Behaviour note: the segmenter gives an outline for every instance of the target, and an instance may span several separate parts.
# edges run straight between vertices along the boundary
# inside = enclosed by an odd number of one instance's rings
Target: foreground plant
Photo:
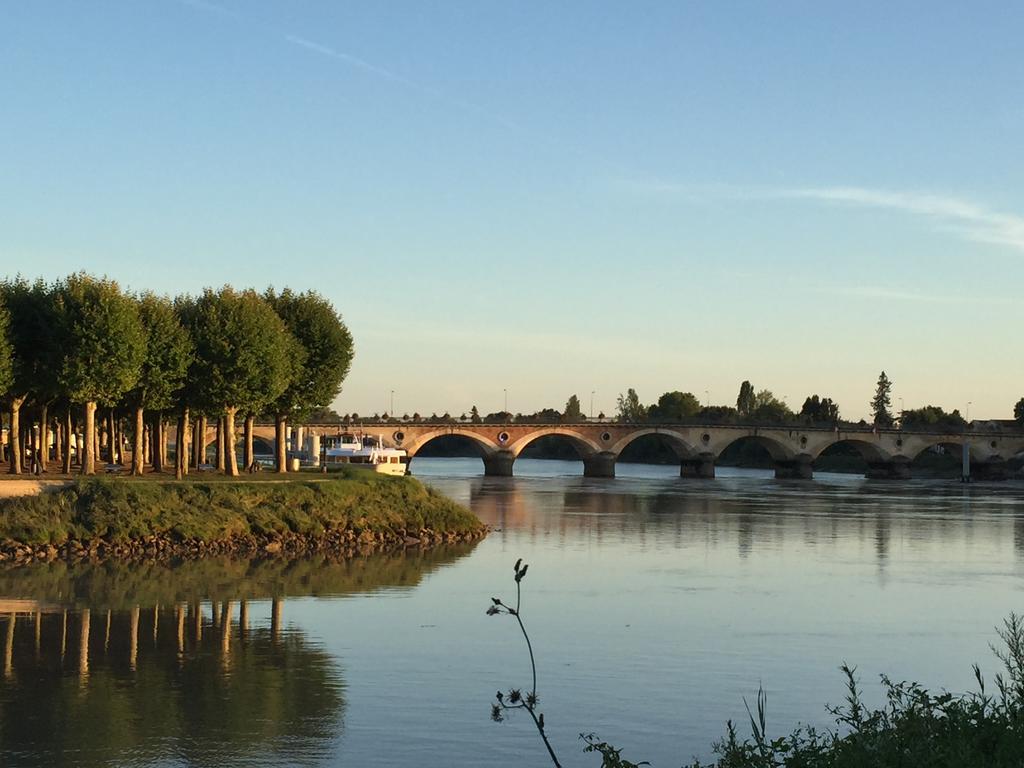
[[[515,617],[526,644],[529,655],[532,680],[530,689],[524,694],[520,688],[511,688],[506,692],[498,691],[495,696],[495,702],[492,706],[491,718],[496,722],[503,722],[506,712],[517,710],[525,710],[532,720],[554,765],[561,768],[560,763],[545,732],[544,714],[538,711],[537,678],[536,665],[531,642],[521,616],[521,583],[527,572],[528,566],[519,558],[514,565],[516,592],[515,607],[509,606],[497,597],[492,598],[492,604],[487,611],[487,615],[507,615]]]
[[[955,694],[945,691],[933,694],[916,682],[896,682],[882,675],[887,704],[878,710],[865,706],[854,668],[844,664],[840,667],[846,681],[847,691],[843,705],[825,708],[835,721],[835,728],[818,730],[811,726],[799,726],[791,734],[769,739],[767,728],[767,695],[759,688],[755,711],[747,710],[752,736],[742,741],[732,720],[726,724],[726,736],[712,746],[718,758],[710,764],[695,760],[688,768],[978,768],[1021,768],[1024,764],[1024,618],[1012,613],[997,632],[1004,647],[992,649],[1005,668],[995,679],[995,693],[989,693],[979,667],[973,666],[978,692]],[[491,717],[499,723],[507,711],[523,709],[530,715],[554,765],[561,766],[545,733],[544,716],[538,710],[536,666],[531,643],[521,617],[521,583],[528,569],[519,559],[515,565],[516,600],[514,608],[494,597],[487,615],[509,615],[515,617],[528,648],[533,683],[525,695],[520,688],[497,693]],[[650,763],[634,763],[623,757],[620,749],[591,734],[581,734],[585,753],[597,753],[602,757],[601,768],[637,768]]]

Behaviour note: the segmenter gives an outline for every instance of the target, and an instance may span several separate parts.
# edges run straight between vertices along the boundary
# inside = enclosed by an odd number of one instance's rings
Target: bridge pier
[[[910,470],[910,460],[904,457],[897,457],[889,461],[869,461],[865,477],[869,479],[910,479],[911,475]]]
[[[511,451],[503,450],[483,457],[485,472],[485,476],[508,477],[513,476],[513,466],[515,458]]]
[[[778,460],[775,461],[775,475],[776,479],[802,479],[809,480],[813,478],[813,470],[811,457],[803,454],[792,459]]]
[[[692,478],[713,479],[715,476],[715,458],[713,454],[707,453],[703,453],[693,458],[687,458],[680,461],[680,477]]]
[[[616,456],[609,452],[600,452],[584,458],[584,476],[596,478],[615,478],[615,472]]]

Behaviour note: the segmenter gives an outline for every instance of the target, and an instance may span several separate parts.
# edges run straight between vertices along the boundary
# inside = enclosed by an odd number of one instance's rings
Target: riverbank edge
[[[319,553],[343,557],[375,552],[479,540],[486,536],[489,529],[467,509],[413,478],[392,478],[356,471],[327,479],[304,478],[275,481],[248,481],[99,478],[78,479],[51,485],[43,492],[0,498],[0,563],[14,564],[58,560],[183,560],[214,556],[295,558]]]

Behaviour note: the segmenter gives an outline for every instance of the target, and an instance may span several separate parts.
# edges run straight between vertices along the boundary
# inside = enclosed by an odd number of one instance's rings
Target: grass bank
[[[279,481],[191,479],[185,481],[119,478],[93,478],[74,480],[62,489],[36,495],[0,499],[0,551],[28,556],[58,556],[61,548],[103,554],[160,554],[185,554],[202,549],[262,549],[271,553],[281,548],[329,549],[338,546],[391,546],[474,539],[483,536],[486,528],[471,512],[412,478],[386,477],[363,471],[351,470],[326,477],[299,478]]]

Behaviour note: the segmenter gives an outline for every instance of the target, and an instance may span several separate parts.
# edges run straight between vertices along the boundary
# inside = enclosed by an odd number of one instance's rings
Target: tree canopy
[[[188,369],[193,357],[193,342],[188,330],[183,326],[171,300],[148,293],[138,298],[140,319],[145,333],[145,352],[140,377],[136,386],[127,396],[131,403],[149,410],[163,410],[172,408],[176,404],[178,391],[183,387]]]
[[[13,382],[13,348],[10,337],[10,315],[0,294],[0,397],[7,393]]]
[[[811,423],[828,423],[833,424],[839,421],[839,410],[838,406],[831,398],[825,397],[819,397],[816,393],[806,398],[802,407],[799,415]]]
[[[220,413],[228,409],[260,409],[278,398],[289,384],[293,373],[293,356],[300,353],[296,342],[270,304],[252,290],[237,291],[226,285],[218,291],[207,289],[196,300],[190,319],[190,329],[195,345],[195,355],[190,375],[202,382],[200,406],[209,413]]]
[[[145,356],[146,334],[141,321],[137,303],[122,291],[115,281],[79,273],[65,279],[56,289],[64,353],[60,382],[70,402],[80,404],[92,402],[107,406],[115,405],[139,381]]]
[[[901,413],[900,426],[905,429],[929,429],[947,431],[960,431],[966,426],[966,422],[957,409],[949,413],[937,406],[929,405],[921,408],[905,410]]]
[[[629,388],[625,394],[618,394],[617,403],[618,417],[620,421],[629,422],[639,422],[644,420],[647,415],[647,408],[640,403],[639,397],[635,389]]]
[[[328,406],[340,392],[342,382],[347,376],[354,353],[353,339],[345,324],[330,302],[315,291],[297,293],[285,288],[279,295],[269,288],[263,296],[283,322],[285,327],[298,345],[299,351],[293,353],[293,364],[286,388],[272,401],[271,408],[275,413],[296,417],[303,417],[313,409]]]
[[[562,419],[567,422],[576,422],[581,421],[583,417],[579,399],[576,394],[572,394],[567,401],[562,415]]]
[[[701,412],[702,408],[700,403],[696,396],[689,392],[672,391],[663,393],[656,404],[651,406],[648,410],[648,419],[655,420],[680,421],[695,417]]]
[[[744,416],[751,416],[755,407],[755,394],[753,386],[748,379],[742,382],[736,403],[736,409],[739,415]]]

